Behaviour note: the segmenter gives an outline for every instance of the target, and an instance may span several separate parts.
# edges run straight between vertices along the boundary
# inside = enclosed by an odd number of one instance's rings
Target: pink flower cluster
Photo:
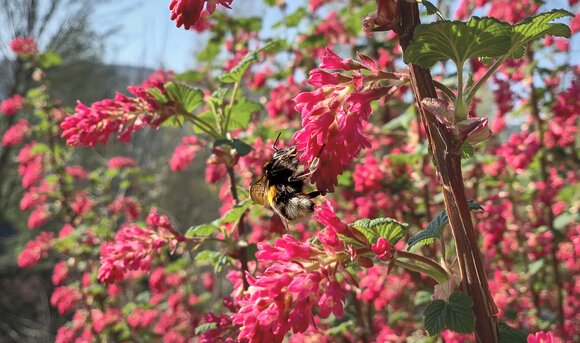
[[[357,62],[351,59],[343,59],[327,48],[319,69],[311,70],[308,82],[318,89],[314,91],[301,93],[295,98],[296,108],[302,114],[302,129],[293,136],[301,153],[300,158],[303,163],[310,165],[319,158],[318,165],[312,179],[320,190],[333,191],[338,177],[358,155],[362,149],[371,147],[370,142],[363,132],[371,113],[371,102],[382,98],[392,91],[393,87],[384,87],[377,81],[385,76],[378,68],[377,63],[368,57],[360,54],[361,63]],[[336,72],[331,73],[322,69],[330,69],[352,72],[350,76]],[[371,72],[371,75],[366,75],[362,72]]]
[[[548,148],[561,147],[567,147],[573,145],[579,129],[577,124],[580,113],[580,99],[578,95],[580,91],[580,70],[576,72],[575,78],[569,88],[564,92],[559,93],[556,98],[555,104],[553,108],[554,117],[548,121],[547,128],[544,137],[544,143]]]
[[[135,97],[130,97],[118,92],[114,99],[107,99],[94,103],[89,108],[79,101],[74,114],[65,118],[61,124],[62,136],[70,146],[77,146],[81,145],[94,147],[97,143],[106,144],[111,134],[119,133],[118,139],[123,142],[128,142],[134,132],[143,127],[149,125],[156,128],[173,114],[169,107],[160,105],[152,94],[148,93],[148,89],[156,89],[165,94],[164,83],[169,80],[172,74],[159,71],[154,74],[140,86],[135,85],[128,87],[128,91]]]
[[[528,133],[524,131],[520,135],[516,134],[510,135],[509,139],[497,149],[496,154],[503,159],[503,161],[512,167],[517,173],[521,173],[525,172],[526,168],[538,151],[539,151],[540,147],[536,133]]]
[[[43,258],[47,256],[49,251],[51,248],[51,244],[54,237],[53,233],[46,232],[42,231],[34,240],[28,242],[25,247],[23,251],[19,254],[18,259],[18,266],[22,268],[29,268],[35,265]]]
[[[171,11],[171,20],[177,21],[176,22],[177,27],[185,26],[183,27],[188,30],[190,27],[195,26],[202,16],[202,12],[205,6],[206,10],[211,14],[215,11],[217,4],[221,5],[227,8],[231,8],[230,6],[233,0],[172,0],[169,7]]]
[[[181,143],[175,150],[169,162],[171,169],[175,172],[183,170],[189,166],[193,161],[198,151],[201,149],[202,145],[197,136],[190,136],[182,139]]]
[[[174,251],[177,243],[184,238],[175,230],[166,216],[162,215],[158,215],[156,209],[152,209],[148,215],[145,228],[141,228],[134,224],[126,224],[117,232],[114,242],[105,242],[101,247],[101,265],[98,271],[98,278],[103,282],[108,283],[112,283],[123,280],[127,272],[132,271],[143,270],[147,271],[151,269],[152,254],[165,246],[170,246],[172,252]]]
[[[7,147],[8,146],[13,146],[21,143],[24,138],[31,132],[31,127],[29,122],[25,119],[21,119],[20,121],[8,128],[2,137],[2,145]]]
[[[20,95],[17,94],[4,100],[0,103],[0,111],[4,114],[8,116],[9,116],[13,115],[24,107],[24,98]]]
[[[30,37],[17,37],[9,42],[9,47],[16,55],[25,57],[34,55],[38,53],[38,49],[37,44],[35,39]]]

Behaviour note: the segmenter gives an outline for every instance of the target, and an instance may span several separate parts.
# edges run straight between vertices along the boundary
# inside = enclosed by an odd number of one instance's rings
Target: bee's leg
[[[303,181],[309,178],[315,171],[316,170],[311,170],[309,171],[295,176],[291,176],[288,180],[289,182],[302,181]]]
[[[323,194],[321,193],[323,192],[317,191],[313,191],[308,193],[305,195],[312,199],[313,198],[317,197]]]

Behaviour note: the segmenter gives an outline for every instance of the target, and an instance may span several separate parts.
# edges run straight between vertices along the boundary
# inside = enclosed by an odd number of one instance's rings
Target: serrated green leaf
[[[568,38],[571,36],[571,31],[567,25],[559,23],[550,23],[557,19],[569,16],[573,17],[573,14],[563,9],[556,9],[551,11],[527,18],[513,27],[511,41],[512,46],[510,58],[521,58],[524,54],[526,45],[530,42],[540,39],[547,35],[551,35]]]
[[[47,69],[56,66],[60,65],[62,62],[62,57],[57,53],[53,51],[46,51],[46,52],[40,55],[39,60],[40,65],[42,69]]]
[[[503,322],[499,322],[498,325],[499,343],[527,343],[527,334],[521,331],[511,327]]]
[[[168,93],[175,101],[179,102],[188,113],[190,113],[196,108],[203,103],[204,93],[199,89],[190,87],[185,85],[172,82],[168,82],[165,86],[165,88]]]
[[[471,298],[466,293],[455,291],[449,298],[448,306],[447,325],[448,329],[460,333],[470,333],[474,331],[475,327],[475,315],[472,308],[473,302]]]
[[[415,293],[414,301],[414,305],[417,306],[424,304],[430,301],[431,301],[432,295],[432,293],[427,291],[421,290]]]
[[[468,22],[452,21],[441,21],[433,23],[419,25],[415,30],[414,37],[404,55],[405,63],[413,63],[429,69],[437,62],[451,60],[458,66],[463,66],[464,62],[471,58],[482,57],[492,57],[504,55],[508,52],[511,46],[511,26],[507,23],[488,17],[481,18],[473,16]]]
[[[372,245],[381,237],[386,238],[391,246],[396,244],[404,235],[409,224],[399,222],[391,218],[379,218],[371,219],[365,218],[367,219],[361,219],[352,224],[352,226],[363,234]]]
[[[442,332],[446,325],[447,318],[446,317],[446,311],[447,303],[443,300],[434,300],[428,305],[424,311],[423,315],[424,321],[424,325],[428,335],[433,336],[438,334]]]
[[[189,238],[196,237],[208,237],[213,233],[218,231],[219,229],[220,228],[215,225],[211,224],[202,224],[191,228],[186,232],[185,237]]]
[[[250,199],[246,199],[237,204],[229,211],[224,215],[221,221],[221,223],[231,223],[238,222],[241,217],[250,205],[251,203]]]
[[[473,304],[472,300],[467,294],[460,292],[454,292],[449,298],[448,302],[441,300],[436,300],[430,303],[425,310],[423,315],[425,328],[430,336],[438,334],[446,328],[459,333],[470,333],[474,331],[475,325],[475,315],[472,308]]]
[[[259,49],[250,52],[246,54],[244,58],[234,67],[228,72],[219,77],[219,81],[223,83],[233,83],[240,82],[243,76],[248,69],[251,65],[259,60],[259,55],[262,51],[266,51],[272,49],[278,45],[278,41],[274,41],[267,44],[263,47]]]
[[[208,263],[212,265],[213,265],[217,262],[221,255],[221,253],[216,251],[207,250],[203,250],[196,255],[194,259],[196,263],[197,264]]]
[[[217,327],[217,323],[206,323],[198,325],[195,329],[195,335],[199,335],[208,331],[216,328]]]
[[[433,242],[435,238],[440,238],[443,228],[449,223],[449,219],[447,214],[445,210],[439,212],[435,218],[430,221],[426,229],[419,232],[410,238],[407,242],[408,245],[407,250],[410,250],[414,246],[418,244],[423,245],[429,244]],[[482,210],[484,208],[473,200],[467,200],[468,208],[473,211]]]
[[[168,101],[167,97],[163,94],[159,88],[151,88],[147,90],[147,93],[153,95],[157,102],[161,103],[163,104],[168,102]]]
[[[232,108],[232,112],[230,120],[228,127],[229,130],[238,129],[246,129],[251,119],[252,114],[261,110],[263,106],[259,103],[248,99],[242,98],[237,101]]]

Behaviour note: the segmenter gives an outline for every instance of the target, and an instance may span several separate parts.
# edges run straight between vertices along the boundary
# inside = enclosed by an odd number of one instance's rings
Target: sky
[[[105,5],[95,17],[104,18],[110,18],[108,23],[118,25],[118,31],[108,37],[105,43],[105,63],[157,68],[161,67],[179,72],[183,72],[195,66],[194,57],[205,45],[209,35],[176,27],[174,22],[170,20],[169,0],[118,0],[110,4]],[[235,0],[232,5],[232,10],[222,9],[246,16],[265,16],[266,25],[280,19],[282,15],[277,8],[264,9],[257,0]]]
[[[174,22],[170,20],[169,0],[116,0],[101,7],[100,11],[95,17],[106,18],[103,27],[118,26],[118,30],[107,38],[105,42],[105,52],[104,59],[105,63],[146,67],[154,69],[161,68],[182,72],[195,67],[195,61],[194,57],[205,45],[208,38],[207,34],[184,30],[176,27]],[[237,0],[232,3],[233,10],[221,9],[232,13],[247,16],[255,15],[265,17],[265,29],[281,18],[281,11],[276,8],[264,8],[260,1],[252,0]],[[565,0],[552,0],[547,3],[548,8],[567,8]],[[289,6],[286,13],[292,13],[293,9],[303,1],[286,1]],[[573,51],[577,50],[579,37],[575,37],[572,44]],[[262,32],[262,35],[272,34],[269,32]],[[575,60],[580,59],[576,55]]]

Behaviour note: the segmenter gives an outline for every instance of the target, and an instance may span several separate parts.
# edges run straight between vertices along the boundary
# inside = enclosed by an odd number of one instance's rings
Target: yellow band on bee
[[[270,186],[268,190],[267,197],[268,203],[272,204],[277,194],[276,186]]]

